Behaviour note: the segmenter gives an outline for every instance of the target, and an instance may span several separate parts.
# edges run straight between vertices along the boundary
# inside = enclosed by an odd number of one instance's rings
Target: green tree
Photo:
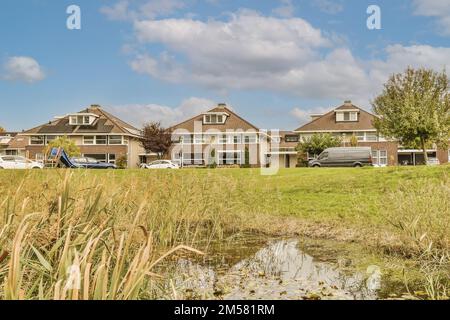
[[[315,134],[308,138],[304,139],[299,143],[297,147],[297,151],[301,153],[307,153],[310,155],[316,156],[323,152],[326,148],[339,147],[342,142],[339,137],[335,137],[329,134]]]
[[[49,143],[45,151],[47,155],[48,154],[49,154],[53,147],[54,148],[63,148],[66,153],[69,157],[73,157],[81,155],[79,147],[76,145],[74,141],[70,139],[66,136],[62,136],[64,137],[59,137]]]
[[[125,169],[127,168],[128,160],[126,155],[122,155],[117,159],[116,164],[119,169]]]
[[[247,147],[245,147],[244,154],[244,164],[241,165],[242,168],[248,168],[252,167],[250,165],[250,155],[249,148]]]
[[[374,125],[384,137],[398,139],[402,145],[409,146],[418,144],[423,151],[426,164],[428,159],[426,150],[428,146],[435,143],[440,146],[446,146],[450,137],[450,82],[445,72],[439,73],[432,70],[408,68],[404,73],[393,75],[384,86],[383,92],[372,103],[375,113],[379,116],[375,121]]]
[[[358,137],[357,139],[356,135],[352,135],[349,142],[351,147],[357,147],[358,145]]]

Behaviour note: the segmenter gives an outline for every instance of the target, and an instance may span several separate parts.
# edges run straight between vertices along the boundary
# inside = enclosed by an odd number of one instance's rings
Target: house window
[[[61,137],[59,136],[46,136],[46,145],[50,144],[51,142]]]
[[[74,115],[69,117],[69,121],[70,125],[89,125],[91,122],[90,116],[76,115]]]
[[[386,150],[373,150],[372,153],[372,157],[373,165],[378,166],[386,166],[388,165],[387,152]]]
[[[286,135],[285,137],[285,141],[288,142],[299,142],[299,136],[297,135]]]
[[[228,165],[241,164],[241,153],[237,152],[223,152],[219,153],[219,164],[224,165]]]
[[[221,124],[225,123],[226,115],[222,114],[205,114],[203,120],[204,124]]]
[[[108,136],[83,136],[83,144],[86,145],[107,145],[108,140]],[[118,142],[118,140],[114,139],[112,141],[114,142]],[[110,144],[116,144],[116,143],[111,143],[111,138],[110,139]],[[120,136],[116,136],[116,138],[118,137],[122,137]],[[120,143],[118,143],[117,144],[122,144]],[[121,142],[121,138],[120,141]]]
[[[242,139],[240,135],[235,135],[237,136],[233,136],[233,142],[234,144],[238,144],[242,143]]]
[[[378,158],[378,150],[373,150],[372,153],[372,161],[373,165],[379,165]]]
[[[83,157],[95,159],[96,161],[106,163],[108,158],[108,155],[106,154],[84,154]]]
[[[18,150],[5,150],[4,154],[6,155],[13,156],[17,156],[19,154]]]
[[[121,145],[122,143],[122,136],[109,136],[109,144],[112,145]]]
[[[363,142],[361,141],[365,141],[365,133],[363,132],[356,132],[355,135],[356,136],[358,141]]]
[[[371,142],[375,142],[379,140],[378,139],[377,133],[373,132],[367,132],[366,135],[366,140]]]
[[[257,142],[257,137],[254,135],[252,135],[248,136],[248,135],[244,137],[244,140],[246,144],[252,144]]]
[[[96,144],[99,145],[106,145],[107,143],[107,136],[96,136]]]
[[[182,143],[187,144],[191,144],[193,140],[192,137],[192,135],[183,135],[180,140],[181,140]]]
[[[379,153],[379,161],[380,165],[385,166],[388,164],[387,159],[387,151],[383,150],[380,150]]]
[[[30,145],[44,145],[44,143],[45,137],[43,136],[31,136],[30,139]]]
[[[203,136],[201,135],[195,135],[194,138],[194,143],[197,144],[204,144],[205,142],[205,140]]]
[[[227,135],[221,135],[219,138],[219,143],[222,144],[226,144],[227,142]]]
[[[339,122],[345,122],[354,121],[358,121],[358,112],[354,111],[356,112],[337,112],[336,115],[336,121]]]
[[[83,136],[83,144],[86,145],[94,145],[95,143],[95,136]]]
[[[108,162],[112,164],[115,164],[116,162],[116,155],[114,154],[109,154],[108,157]]]

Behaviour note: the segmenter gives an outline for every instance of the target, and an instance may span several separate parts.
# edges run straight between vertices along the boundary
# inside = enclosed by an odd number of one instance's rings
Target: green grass
[[[106,299],[153,298],[154,268],[173,248],[190,249],[179,245],[204,248],[209,242],[240,232],[249,232],[273,235],[305,235],[310,237],[360,242],[390,256],[402,257],[416,263],[430,297],[438,298],[447,296],[450,238],[450,166],[441,167],[337,169],[296,169],[282,170],[275,176],[262,176],[257,169],[224,169],[218,170],[196,169],[165,171],[126,170],[120,171],[49,170],[37,171],[0,171],[0,297],[33,299],[66,298]],[[78,261],[87,280],[79,292],[65,292],[62,285],[66,280],[65,267]]]

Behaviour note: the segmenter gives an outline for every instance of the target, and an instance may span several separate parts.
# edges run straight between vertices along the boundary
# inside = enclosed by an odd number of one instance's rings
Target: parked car
[[[433,166],[440,165],[440,163],[439,159],[435,158],[428,158],[427,165],[429,166]]]
[[[75,157],[70,159],[73,163],[74,164],[79,167],[89,169],[117,169],[117,166],[114,164],[102,162],[98,161],[97,159],[85,157]]]
[[[179,165],[169,160],[156,160],[158,161],[154,161],[148,164],[143,164],[142,163],[141,168],[146,169],[179,169]]]
[[[311,167],[355,167],[372,166],[372,158],[371,156],[372,152],[370,147],[353,147],[351,148],[330,148],[325,150],[320,154],[318,158],[313,160],[309,161],[308,166]]]
[[[34,161],[21,156],[0,156],[0,169],[42,169],[44,168],[44,164],[40,162]]]

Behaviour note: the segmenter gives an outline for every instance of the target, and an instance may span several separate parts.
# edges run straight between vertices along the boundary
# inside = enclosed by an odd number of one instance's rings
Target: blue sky
[[[55,116],[75,112],[90,104],[101,104],[119,116],[139,126],[144,121],[158,120],[169,125],[207,109],[217,102],[226,102],[245,118],[261,128],[294,129],[307,120],[309,113],[325,111],[348,99],[370,110],[370,100],[380,92],[381,85],[391,73],[401,71],[408,66],[433,68],[437,70],[450,69],[450,0],[398,0],[394,1],[336,0],[258,0],[162,0],[2,0],[0,6],[0,125],[9,130],[26,129],[50,120]],[[66,25],[66,7],[76,3],[81,9],[81,30],[67,30]],[[374,3],[381,8],[382,30],[369,30],[366,25],[367,7]]]

